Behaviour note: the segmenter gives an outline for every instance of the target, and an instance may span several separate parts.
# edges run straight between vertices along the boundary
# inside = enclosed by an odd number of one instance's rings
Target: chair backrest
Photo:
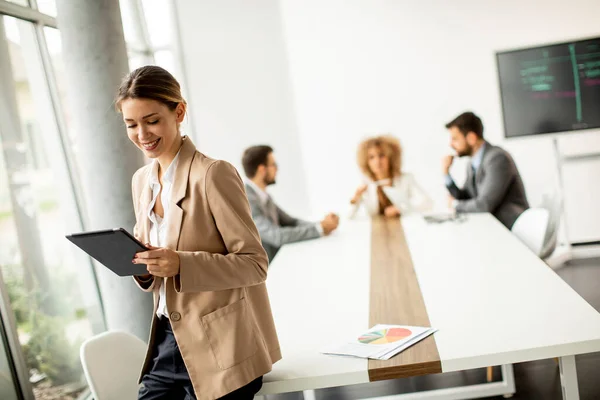
[[[88,384],[95,400],[111,400],[134,399],[138,397],[138,379],[146,353],[146,343],[135,336],[125,332],[111,331],[99,334],[85,341],[80,348],[80,357]]]
[[[554,251],[557,245],[558,229],[560,221],[562,206],[562,198],[558,192],[557,192],[552,195],[544,195],[541,206],[549,212],[549,218],[542,248],[539,256],[543,259],[548,258]]]
[[[544,244],[549,218],[549,211],[543,208],[530,208],[521,214],[515,222],[511,230],[532,252],[539,256],[541,254]]]

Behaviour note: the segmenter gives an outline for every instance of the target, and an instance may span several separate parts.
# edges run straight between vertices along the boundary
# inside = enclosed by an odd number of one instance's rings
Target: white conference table
[[[400,222],[366,219],[343,222],[336,233],[326,238],[283,246],[270,267],[267,284],[283,357],[265,377],[260,395],[298,391],[303,391],[306,398],[313,398],[315,389],[365,383],[372,381],[433,373],[457,371],[502,365],[503,381],[393,396],[399,399],[462,399],[514,394],[515,390],[512,363],[558,357],[564,400],[579,399],[574,355],[600,351],[600,314],[489,214],[470,214],[465,221],[428,224],[419,215],[404,217]],[[326,355],[318,352],[332,343],[343,343],[377,323],[416,325],[428,320],[438,331],[434,335],[386,362]],[[426,315],[410,312],[418,308],[420,294]],[[390,311],[396,307],[404,309],[401,319]],[[414,268],[415,281],[409,281]],[[381,320],[383,314],[394,320]],[[381,293],[387,293],[382,303]],[[401,246],[403,255],[396,252]]]

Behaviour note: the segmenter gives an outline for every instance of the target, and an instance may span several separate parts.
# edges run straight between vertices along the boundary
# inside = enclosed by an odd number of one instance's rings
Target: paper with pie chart
[[[406,328],[396,327],[397,328],[382,329],[374,331],[369,332],[359,337],[358,341],[363,344],[378,345],[393,343],[411,336],[412,334],[412,330]]]
[[[390,358],[435,332],[434,328],[423,327],[392,325],[386,325],[380,324],[359,335],[355,339],[344,344],[330,346],[330,348],[321,352],[325,354],[350,356],[366,358],[386,360]]]

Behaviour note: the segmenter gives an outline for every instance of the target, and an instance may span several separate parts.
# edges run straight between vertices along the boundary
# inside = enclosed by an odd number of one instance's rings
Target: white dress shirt
[[[178,161],[179,153],[177,154],[163,175],[162,181],[163,185],[161,193],[161,185],[158,176],[158,161],[154,160],[155,166],[150,170],[149,183],[152,190],[152,200],[149,205],[147,213],[149,219],[151,223],[151,227],[149,236],[151,245],[157,247],[164,247],[166,243],[167,226],[171,204],[170,202],[174,176]],[[159,300],[156,314],[159,317],[163,316],[168,318],[168,311],[166,301],[166,286],[167,278],[163,278],[159,290]],[[164,212],[162,218],[153,211],[159,192],[161,196],[161,201]]]
[[[402,174],[394,178],[391,186],[383,186],[384,193],[396,208],[404,215],[411,213],[422,213],[428,211],[432,208],[433,203],[430,197],[418,184],[412,174],[403,172]],[[371,216],[379,214],[379,198],[377,192],[377,187],[382,184],[388,184],[389,180],[373,182],[372,180],[366,180],[367,188],[360,201],[353,206],[351,212],[351,219],[357,212],[361,204],[364,204],[367,211]]]

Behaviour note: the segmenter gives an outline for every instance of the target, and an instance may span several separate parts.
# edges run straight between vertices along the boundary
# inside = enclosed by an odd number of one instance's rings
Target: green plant
[[[33,294],[27,292],[27,291],[23,284],[23,278],[15,272],[17,266],[7,266],[4,270],[4,274],[5,284],[10,304],[15,316],[18,326],[23,327],[29,323],[29,316]]]
[[[79,343],[71,344],[67,339],[65,329],[76,318],[85,318],[85,310],[79,309],[74,312],[67,312],[72,309],[70,305],[74,298],[76,292],[72,283],[73,277],[63,272],[54,276],[55,283],[63,297],[52,299],[58,302],[60,310],[66,311],[64,315],[52,316],[45,314],[39,306],[53,294],[41,292],[36,286],[31,291],[25,288],[22,265],[3,266],[2,271],[11,307],[15,315],[19,331],[27,334],[27,342],[22,347],[28,367],[45,374],[54,385],[60,385],[78,380],[80,375],[78,355]]]
[[[82,308],[73,309],[73,305],[78,303],[78,286],[72,283],[77,280],[75,275],[66,271],[62,268],[53,268],[52,292],[42,291],[34,282],[32,288],[26,289],[22,265],[4,265],[2,271],[11,306],[16,318],[19,331],[25,333],[22,348],[28,367],[46,375],[53,385],[59,385],[79,380],[81,374],[78,356],[78,351],[81,341],[74,343],[69,342],[66,335],[66,330],[73,322],[86,318],[86,310]],[[41,306],[45,301],[53,301],[56,305],[60,315],[47,315]]]
[[[13,217],[13,215],[12,211],[0,211],[0,221],[5,220],[3,219],[8,219]]]
[[[84,319],[87,317],[87,312],[86,310],[82,308],[79,308],[75,310],[75,319],[79,320]]]
[[[54,308],[60,316],[71,318],[80,319],[85,317],[85,309],[77,309],[73,310],[73,304],[79,304],[79,287],[72,283],[76,281],[76,276],[74,273],[65,271],[63,267],[53,267],[52,284],[51,291],[42,291],[35,281],[32,288],[27,289],[25,285],[23,273],[24,267],[21,265],[8,265],[2,267],[3,277],[6,285],[11,306],[16,317],[17,323],[20,328],[25,328],[30,320],[29,316],[30,310],[41,308],[40,306],[50,301],[54,303]]]
[[[34,368],[43,373],[56,385],[72,382],[79,379],[80,375],[78,356],[79,343],[72,344],[67,340],[64,328],[67,326],[65,318],[49,316],[37,311],[31,313],[32,319],[32,324],[31,335],[27,343],[23,348],[28,365],[30,369]]]
[[[40,211],[50,211],[55,209],[58,208],[58,203],[55,201],[51,200],[47,200],[40,203],[39,202],[39,207]]]

